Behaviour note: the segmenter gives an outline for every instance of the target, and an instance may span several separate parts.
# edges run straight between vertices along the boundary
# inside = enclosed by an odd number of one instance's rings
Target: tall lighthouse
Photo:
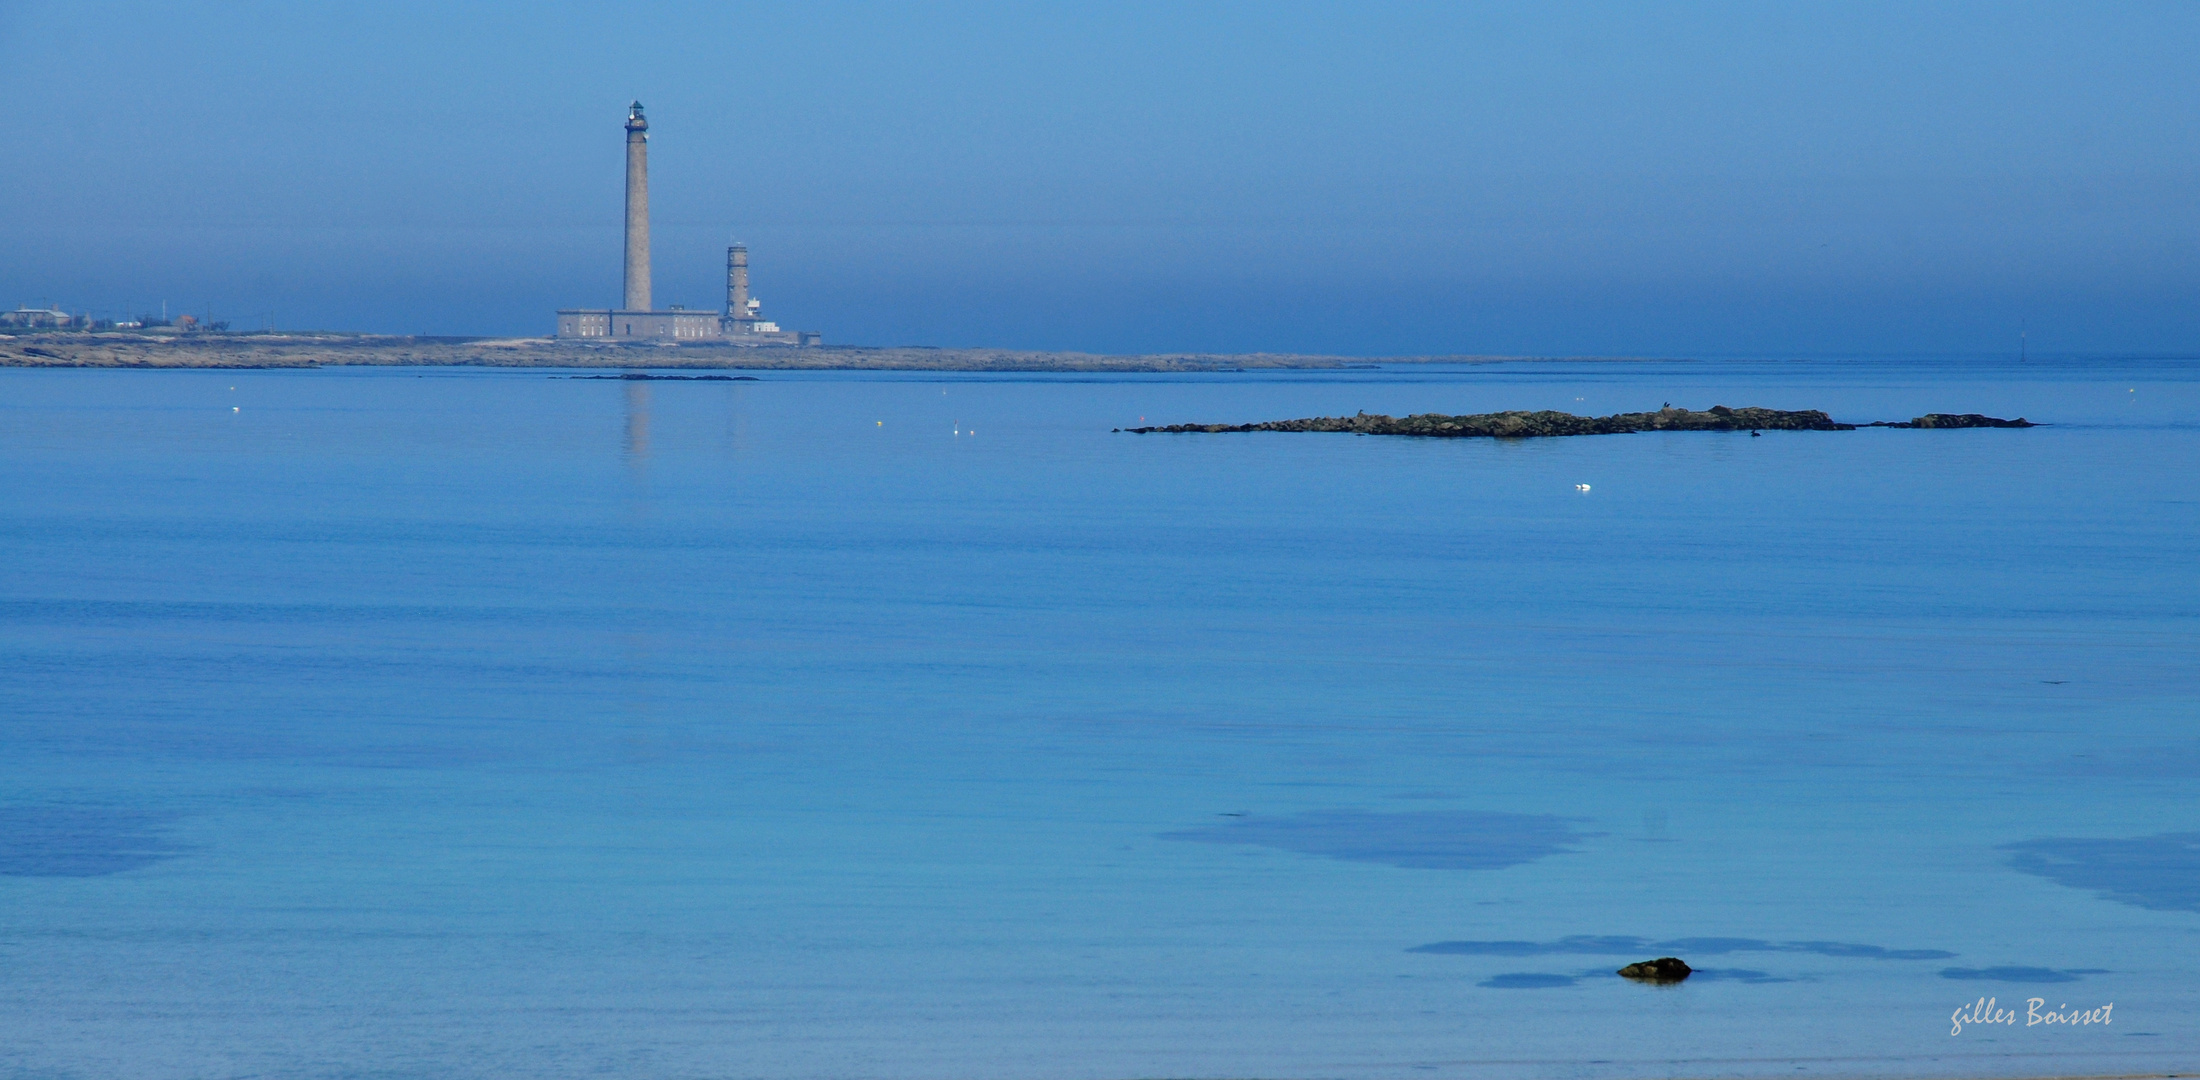
[[[626,125],[626,176],[624,290],[624,311],[652,312],[651,268],[648,201],[647,124],[640,101],[631,103]]]

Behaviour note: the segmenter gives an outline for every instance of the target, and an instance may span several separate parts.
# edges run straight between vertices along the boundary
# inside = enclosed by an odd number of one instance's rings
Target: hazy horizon
[[[1029,9],[1006,5],[647,6],[613,27],[595,9],[551,4],[520,14],[395,3],[360,12],[239,5],[0,3],[0,81],[9,96],[0,305],[45,300],[103,313],[203,310],[239,325],[458,335],[547,335],[553,309],[617,301],[623,106],[638,97],[650,114],[657,303],[718,307],[728,239],[748,242],[765,315],[838,344],[980,346],[1096,351],[1597,354],[2015,353],[2020,331],[2036,353],[2200,353],[2200,77],[2200,9],[2179,5],[1878,5],[1256,6]]]

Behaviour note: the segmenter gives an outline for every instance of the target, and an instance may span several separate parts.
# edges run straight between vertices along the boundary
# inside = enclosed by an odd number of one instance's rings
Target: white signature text
[[[2072,1009],[2065,1003],[2052,1010],[2044,1009],[2045,999],[2029,998],[2022,1016],[2025,1028],[2043,1025],[2085,1025],[2110,1023],[2113,1003],[2090,1009]],[[2021,1015],[2014,1010],[1998,1008],[1996,998],[1982,997],[1975,1002],[1959,1007],[1951,1016],[1951,1036],[1960,1035],[1967,1025],[1990,1024],[2016,1025]]]

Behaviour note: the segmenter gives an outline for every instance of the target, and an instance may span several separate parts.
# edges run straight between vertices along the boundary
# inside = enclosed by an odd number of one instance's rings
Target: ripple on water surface
[[[1439,811],[1385,813],[1332,809],[1272,818],[1249,817],[1226,824],[1162,834],[1164,838],[1208,843],[1257,845],[1351,861],[1370,862],[1408,868],[1475,870],[1501,869],[1576,850],[1573,845],[1595,834],[1576,831],[1568,819],[1553,815]]]
[[[2011,854],[2010,865],[2020,871],[2045,877],[2065,886],[2093,891],[2102,898],[2151,910],[2200,912],[2200,833],[2169,833],[2122,839],[2069,838],[2041,838],[2002,846]]]
[[[140,869],[178,854],[179,847],[164,837],[164,820],[152,814],[98,807],[37,805],[0,808],[0,876],[49,877],[96,877]]]

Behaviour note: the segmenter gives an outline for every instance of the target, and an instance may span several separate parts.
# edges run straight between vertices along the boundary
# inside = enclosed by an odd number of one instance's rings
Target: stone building
[[[0,312],[0,327],[64,329],[87,323],[88,319],[81,320],[66,311],[56,308],[32,308],[25,306],[12,311]]]

